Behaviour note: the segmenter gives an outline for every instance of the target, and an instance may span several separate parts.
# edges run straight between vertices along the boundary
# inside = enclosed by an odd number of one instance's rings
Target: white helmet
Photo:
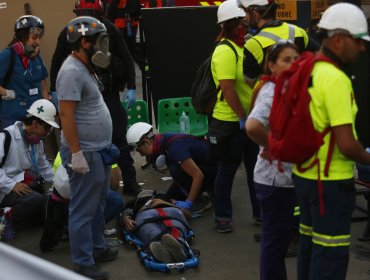
[[[139,122],[134,124],[128,129],[126,136],[128,144],[132,146],[136,146],[141,139],[142,141],[143,136],[147,135],[152,129],[152,127],[150,124],[143,122]]]
[[[239,8],[237,4],[236,0],[227,0],[222,3],[219,7],[217,13],[218,21],[217,23],[219,24],[231,19],[244,17],[247,15],[246,14],[243,9]]]
[[[269,4],[275,1],[263,0],[237,0],[238,2],[238,6],[241,7],[247,8],[251,6],[264,6]]]
[[[33,103],[27,111],[30,114],[38,118],[52,126],[59,129],[59,125],[55,122],[56,112],[55,106],[49,101],[45,99],[39,99]]]
[[[338,3],[331,6],[326,10],[322,16],[318,25],[319,28],[327,30],[334,30],[339,29],[347,31],[355,38],[360,38],[364,40],[370,41],[370,38],[368,34],[368,28],[367,21],[365,15],[361,9],[354,5],[349,3]]]

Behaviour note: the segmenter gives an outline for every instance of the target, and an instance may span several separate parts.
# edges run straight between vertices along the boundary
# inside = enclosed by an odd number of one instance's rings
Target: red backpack
[[[316,61],[325,61],[334,64],[334,62],[322,54],[316,54],[309,52],[304,52],[298,60],[294,62],[288,70],[283,72],[278,78],[275,85],[275,92],[270,115],[270,127],[268,143],[271,156],[278,161],[279,170],[281,171],[281,162],[286,162],[295,163],[299,172],[304,172],[311,168],[317,164],[318,168],[319,194],[322,194],[322,187],[320,175],[320,168],[319,159],[316,157],[307,167],[303,168],[302,164],[315,154],[324,143],[323,139],[327,133],[331,132],[331,127],[326,128],[322,133],[315,130],[309,110],[309,105],[311,97],[307,90],[311,85],[312,81],[311,72]],[[335,141],[331,133],[329,148],[324,173],[328,177],[329,168]],[[324,214],[322,195],[320,195],[320,212]]]

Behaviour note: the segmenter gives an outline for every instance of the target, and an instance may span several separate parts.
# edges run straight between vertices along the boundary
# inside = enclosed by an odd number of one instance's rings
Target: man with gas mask
[[[61,147],[60,151],[62,163],[68,172],[70,187],[69,222],[69,234],[72,258],[76,272],[93,279],[106,279],[110,276],[108,272],[100,270],[96,263],[117,259],[118,251],[107,246],[104,239],[104,210],[108,196],[111,167],[103,159],[102,153],[111,145],[112,123],[110,114],[101,94],[101,83],[92,65],[103,67],[109,67],[108,37],[105,26],[96,18],[84,16],[76,18],[69,22],[66,28],[67,40],[71,45],[72,52],[64,62],[58,74],[56,85],[58,97],[59,112],[62,128]]]
[[[1,114],[1,121],[0,128],[4,128],[15,123],[15,121],[22,121],[27,114],[27,109],[37,100],[42,98],[49,99],[46,81],[48,74],[40,54],[39,45],[44,32],[44,25],[41,19],[35,16],[29,15],[25,15],[17,19],[14,28],[14,37],[7,47],[0,52],[0,85],[1,107],[0,116]]]
[[[27,114],[23,121],[18,121],[14,124],[6,128],[0,135],[0,207],[12,207],[11,214],[13,225],[18,226],[26,222],[37,222],[42,221],[44,214],[44,209],[46,201],[46,197],[43,193],[43,181],[52,182],[54,177],[52,167],[45,157],[42,139],[46,137],[52,132],[53,128],[60,128],[55,121],[56,110],[54,105],[49,100],[41,99],[34,102],[27,111]]]
[[[250,39],[246,41],[244,52],[243,72],[248,85],[253,88],[255,83],[261,76],[267,50],[271,46],[275,44],[280,40],[289,40],[298,46],[300,51],[317,51],[320,49],[320,45],[307,35],[306,31],[295,25],[286,23],[276,19],[276,13],[278,6],[274,0],[238,0],[239,7],[243,8],[246,13],[246,18],[250,35],[254,35]]]
[[[101,91],[105,102],[109,110],[112,119],[113,127],[112,141],[120,150],[120,157],[118,161],[118,165],[122,171],[122,175],[124,186],[124,190],[133,195],[137,195],[140,189],[136,179],[136,171],[134,166],[134,162],[127,147],[126,132],[128,122],[126,110],[122,108],[120,98],[119,91],[127,87],[126,97],[128,102],[127,110],[135,103],[136,97],[135,70],[133,60],[122,34],[110,21],[103,17],[103,6],[101,0],[94,0],[90,1],[80,0],[76,2],[74,11],[77,16],[91,16],[96,18],[104,24],[107,29],[107,33],[109,36],[109,51],[111,54],[109,67],[105,68],[98,64],[92,66],[102,83]],[[58,72],[63,62],[71,52],[71,48],[67,41],[66,33],[68,31],[64,28],[59,35],[57,45],[52,60],[50,71],[50,88],[51,92],[55,92],[55,83]]]

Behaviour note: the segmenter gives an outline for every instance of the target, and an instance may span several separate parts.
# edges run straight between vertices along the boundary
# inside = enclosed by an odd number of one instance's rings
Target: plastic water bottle
[[[5,228],[7,221],[5,215],[6,214],[2,211],[1,210],[0,219],[0,234],[1,236]]]
[[[185,133],[189,134],[190,132],[190,123],[189,118],[184,111],[183,111],[179,119],[180,131],[181,133]]]
[[[11,216],[11,209],[10,207],[6,207],[5,209],[4,207],[4,219],[6,219],[2,222],[5,222],[5,226],[2,233],[2,240],[9,240],[14,239],[15,235],[15,232]]]

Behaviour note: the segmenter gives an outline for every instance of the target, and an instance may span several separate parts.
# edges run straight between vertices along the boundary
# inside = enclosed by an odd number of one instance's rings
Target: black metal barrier
[[[150,105],[153,99],[154,116],[157,116],[157,103],[159,99],[177,97],[190,96],[190,89],[197,69],[203,60],[204,60],[211,54],[215,40],[220,30],[217,24],[217,6],[199,7],[180,7],[150,8],[142,10],[142,25],[145,41],[145,55],[147,59],[149,70],[143,73],[146,77],[150,76],[150,81],[146,78],[144,97]]]

